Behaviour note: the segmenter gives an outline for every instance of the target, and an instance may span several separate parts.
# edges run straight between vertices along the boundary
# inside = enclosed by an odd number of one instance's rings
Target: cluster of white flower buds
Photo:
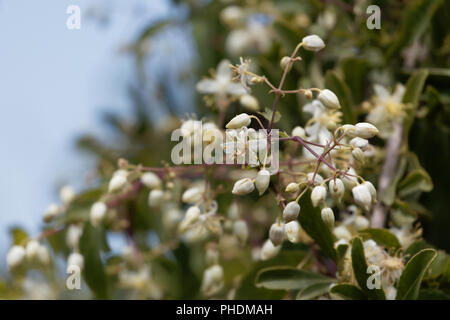
[[[51,260],[49,251],[46,246],[40,244],[38,240],[32,239],[26,243],[25,247],[19,245],[15,245],[11,247],[7,254],[6,260],[8,266],[10,270],[14,270],[24,265],[26,261],[28,265],[37,264],[45,267],[49,265]]]

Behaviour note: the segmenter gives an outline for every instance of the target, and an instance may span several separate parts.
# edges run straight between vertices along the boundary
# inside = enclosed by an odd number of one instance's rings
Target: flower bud
[[[351,140],[350,141],[350,145],[354,147],[355,148],[359,148],[363,150],[365,150],[367,148],[368,144],[368,141],[369,140],[358,137],[356,137]]]
[[[321,211],[321,217],[324,223],[331,229],[335,226],[334,225],[335,219],[334,214],[331,208],[323,208]]]
[[[237,203],[238,202],[233,202],[230,206],[227,213],[229,219],[234,220],[238,220],[240,216],[239,211],[239,207]]]
[[[90,220],[92,225],[95,226],[99,226],[104,219],[105,216],[107,211],[107,207],[105,203],[103,202],[95,202],[92,206],[90,212]]]
[[[241,105],[251,111],[255,111],[259,110],[259,103],[257,99],[254,96],[247,94],[240,96],[240,100],[239,100]]]
[[[367,186],[365,185],[360,184],[353,188],[352,191],[353,197],[357,205],[368,211],[370,208],[372,202],[372,198],[369,190]]]
[[[44,245],[39,245],[37,254],[37,258],[38,260],[41,264],[46,266],[47,265],[50,263],[50,254],[47,248],[48,247],[42,246]]]
[[[26,256],[29,261],[33,261],[37,258],[39,251],[40,244],[39,243],[37,240],[30,240],[27,244],[25,248],[25,250]]]
[[[315,35],[311,35],[307,36],[302,39],[303,47],[307,50],[316,52],[324,48],[325,47],[325,43],[323,41],[319,36]]]
[[[373,137],[379,133],[379,130],[373,125],[369,123],[365,122],[360,122],[362,123],[357,123],[355,126],[355,135],[361,138],[368,139]]]
[[[311,172],[307,174],[308,181],[310,181],[314,183],[315,184],[321,184],[323,181],[323,177],[321,175],[317,174],[315,174],[314,181],[313,180],[314,173],[312,172]]]
[[[67,205],[71,203],[75,197],[76,195],[75,191],[73,188],[73,187],[66,185],[68,186],[63,186],[60,190],[60,197],[63,204]]]
[[[182,218],[182,214],[178,208],[169,208],[163,212],[162,221],[163,224],[166,230],[171,230],[176,227]]]
[[[311,90],[305,90],[304,92],[304,96],[308,99],[310,100],[311,98],[312,100],[313,94]]]
[[[339,109],[340,105],[338,97],[330,90],[329,89],[325,89],[320,92],[318,96],[319,101],[327,108],[334,109]]]
[[[305,129],[300,126],[296,126],[292,131],[291,135],[293,136],[297,136],[303,139],[306,139],[306,136]]]
[[[191,187],[184,192],[182,196],[182,201],[186,203],[193,204],[197,203],[201,201],[203,197],[204,189],[199,187]]]
[[[287,222],[291,221],[296,220],[299,214],[300,210],[300,205],[295,201],[290,201],[286,206],[283,211],[283,219]]]
[[[213,294],[219,290],[220,290],[223,284],[223,280],[224,274],[223,268],[219,265],[215,264],[204,271],[201,287],[202,292],[206,294]]]
[[[198,206],[193,206],[187,209],[185,216],[180,225],[180,230],[182,231],[188,228],[188,227],[196,222],[200,216],[201,212]]]
[[[311,193],[311,200],[314,207],[315,205],[315,207],[321,202],[325,200],[326,196],[326,188],[322,186],[318,186],[314,187]]]
[[[255,185],[258,191],[259,191],[259,195],[261,195],[265,192],[269,185],[270,181],[270,172],[264,169],[259,171],[255,180]]]
[[[45,211],[44,214],[43,218],[46,223],[48,223],[52,221],[61,211],[61,208],[56,204],[50,204]]]
[[[148,200],[148,203],[149,207],[153,208],[158,207],[161,203],[164,197],[164,195],[163,191],[158,189],[155,189],[149,192]]]
[[[298,221],[294,220],[287,223],[286,222],[285,229],[285,234],[287,239],[292,243],[297,243],[299,240],[300,225]]]
[[[341,200],[343,196],[345,191],[345,187],[344,184],[341,179],[337,178],[335,179],[331,179],[329,182],[329,189],[331,194],[333,198],[339,201]]]
[[[234,236],[235,234],[239,241],[239,242],[243,244],[244,243],[247,241],[248,237],[248,228],[247,223],[243,220],[238,220],[233,223],[233,230]]]
[[[285,191],[289,193],[295,193],[299,191],[299,187],[297,183],[291,182],[293,183],[289,183],[286,188]]]
[[[83,269],[84,265],[84,258],[80,253],[74,252],[70,254],[67,261],[67,265],[70,266],[77,266],[81,269]]]
[[[21,264],[22,264],[25,258],[26,254],[25,250],[22,246],[14,245],[8,252],[6,259],[7,261],[8,266],[11,270],[17,267]]]
[[[367,181],[361,184],[365,186],[366,186],[370,193],[372,198],[372,202],[375,203],[377,199],[377,192],[375,188],[371,182]]]
[[[344,124],[346,125],[341,126],[342,130],[343,130],[345,135],[348,137],[353,138],[355,137],[356,127],[354,125],[348,124]]]
[[[352,150],[352,155],[353,159],[359,163],[363,164],[365,161],[365,157],[363,152],[360,148],[356,148]]]
[[[291,69],[292,65],[293,64],[289,62],[291,62],[291,58],[287,56],[284,56],[280,61],[280,65],[283,70],[287,68],[285,67],[288,67],[289,64],[289,70]]]
[[[75,224],[71,224],[68,228],[67,230],[66,237],[66,242],[67,246],[73,249],[78,247],[79,241],[83,231],[81,227],[80,226]]]
[[[281,248],[281,246],[274,246],[271,240],[266,240],[262,247],[260,254],[260,258],[264,261],[275,257],[279,252]]]
[[[234,185],[232,190],[232,194],[239,195],[244,195],[249,193],[253,191],[254,189],[254,185],[251,179],[249,178],[245,178],[238,180]]]
[[[269,233],[269,238],[272,242],[274,246],[277,246],[282,244],[284,237],[284,224],[282,223],[273,223],[271,227]]]
[[[225,8],[220,12],[220,17],[222,21],[226,24],[231,26],[235,26],[242,22],[245,16],[243,10],[238,6],[233,5]]]
[[[352,239],[352,235],[351,234],[345,226],[339,226],[335,228],[334,227],[333,233],[336,237],[336,238],[340,240],[342,239],[348,241],[349,241]]]
[[[152,189],[159,188],[161,185],[161,181],[160,179],[155,173],[151,172],[146,172],[141,176],[141,180],[142,184],[146,186],[147,188]]]
[[[356,218],[355,216],[354,225],[356,230],[358,231],[366,229],[369,227],[369,220],[363,216],[357,216]]]
[[[127,172],[124,170],[119,170],[114,173],[112,178],[110,181],[108,190],[110,193],[120,191],[127,183]]]
[[[227,129],[239,129],[245,126],[245,127],[249,125],[251,123],[251,119],[249,115],[245,113],[242,113],[236,116],[232,119],[230,121],[226,126]]]

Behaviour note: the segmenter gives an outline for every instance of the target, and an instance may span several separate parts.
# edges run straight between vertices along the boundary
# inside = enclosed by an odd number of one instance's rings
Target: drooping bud
[[[159,188],[161,185],[161,180],[155,173],[151,172],[146,172],[141,176],[141,180],[142,184],[146,186],[147,188],[152,189]]]
[[[283,211],[283,219],[287,222],[291,221],[296,220],[299,214],[300,210],[300,205],[295,201],[290,201],[286,206]]]
[[[251,111],[255,111],[259,110],[259,103],[257,99],[254,96],[247,94],[240,96],[240,100],[239,100],[241,105]]]
[[[207,295],[213,294],[219,290],[220,290],[223,285],[223,281],[224,273],[223,269],[220,265],[216,264],[204,270],[204,272],[201,287],[202,292]]]
[[[308,181],[310,181],[314,183],[315,184],[321,184],[323,181],[323,177],[321,175],[317,174],[315,174],[315,177],[313,172],[311,172],[307,174]],[[313,182],[313,178],[314,176],[314,180]]]
[[[330,90],[329,89],[325,89],[320,92],[318,96],[319,101],[327,108],[334,109],[339,109],[340,105],[338,97]]]
[[[292,131],[292,136],[297,136],[303,139],[306,139],[306,136],[305,129],[300,126],[296,126]]]
[[[6,259],[7,261],[8,266],[11,270],[14,269],[23,263],[24,260],[26,255],[25,249],[21,246],[17,245],[14,245],[8,252]]]
[[[90,212],[90,220],[92,225],[94,226],[98,226],[101,224],[105,217],[107,211],[107,207],[105,203],[98,201],[100,202],[95,202],[92,206]]]
[[[355,148],[360,148],[361,150],[365,150],[368,146],[368,141],[369,140],[358,137],[356,137],[351,140],[350,141],[350,145],[354,147]]]
[[[67,185],[65,186],[63,186],[60,190],[60,197],[63,204],[67,205],[71,203],[75,197],[76,195],[75,191],[72,186]]]
[[[272,225],[269,232],[269,238],[272,242],[274,246],[277,246],[282,244],[284,237],[284,224],[282,223],[277,223],[277,222],[273,224]]]
[[[287,56],[284,56],[280,61],[280,65],[283,70],[287,68],[289,64],[289,70],[292,67],[291,58]]]
[[[37,257],[39,253],[39,249],[40,245],[38,241],[33,239],[28,242],[25,248],[26,256],[29,261],[34,261]]]
[[[264,169],[259,171],[255,180],[255,185],[258,191],[259,191],[259,195],[261,195],[265,192],[269,185],[270,181],[270,174],[268,170],[267,170]]]
[[[251,179],[249,178],[245,178],[238,180],[234,185],[232,191],[233,194],[238,195],[244,195],[249,193],[253,191],[254,189],[254,185]]]
[[[186,203],[193,204],[197,203],[201,201],[203,197],[204,189],[199,187],[191,187],[184,192],[182,196],[182,201]]]
[[[311,200],[314,207],[315,205],[315,207],[320,203],[325,200],[326,196],[326,188],[322,186],[318,186],[314,187],[311,193]]]
[[[319,51],[325,47],[325,43],[324,42],[319,36],[315,35],[311,35],[307,36],[302,39],[303,47],[307,50],[316,52]]]
[[[365,162],[365,158],[364,153],[360,148],[356,148],[352,150],[352,155],[353,159],[359,163],[363,164]]]
[[[235,234],[239,241],[239,242],[243,244],[244,243],[247,241],[248,237],[248,228],[247,223],[243,220],[238,220],[233,223],[233,230],[234,236]]]
[[[338,239],[342,239],[348,241],[352,240],[352,236],[350,232],[346,227],[341,225],[335,228],[334,227],[333,233],[336,237]]]
[[[299,185],[297,183],[291,182],[293,183],[289,183],[286,188],[285,191],[289,193],[294,193],[299,191]]]
[[[128,175],[127,171],[123,170],[117,170],[113,175],[113,176],[110,181],[108,190],[110,193],[120,191],[127,183],[127,175]]]
[[[229,219],[234,220],[238,220],[240,216],[239,211],[239,207],[237,203],[238,202],[233,202],[230,206],[227,213]]]
[[[158,207],[161,203],[164,197],[164,195],[163,191],[158,189],[155,189],[149,192],[148,200],[148,203],[149,207],[153,208]]]
[[[245,127],[249,125],[251,123],[251,119],[249,115],[245,113],[242,113],[236,116],[232,119],[230,121],[226,126],[227,129],[239,129],[245,126]]]
[[[48,223],[52,221],[61,211],[61,208],[56,204],[50,204],[45,211],[43,216],[44,222]]]
[[[356,218],[355,216],[354,225],[356,230],[358,231],[366,229],[369,227],[369,220],[363,216],[357,216]]]
[[[335,226],[334,225],[335,219],[334,214],[331,208],[323,208],[321,211],[321,217],[324,223],[331,229]]]
[[[353,188],[352,191],[353,197],[357,205],[368,211],[370,208],[372,202],[372,198],[369,190],[366,185],[364,185],[360,184]]]
[[[66,243],[69,248],[73,249],[78,248],[79,241],[83,231],[81,227],[80,226],[75,224],[71,224],[68,228],[67,230],[66,237]]]
[[[357,123],[355,126],[355,135],[361,138],[368,139],[373,137],[379,133],[379,130],[373,125],[369,123],[365,122],[360,122],[362,123]]]
[[[270,239],[266,240],[262,247],[260,254],[260,258],[264,261],[272,258],[276,256],[279,252],[281,248],[281,246],[274,246],[274,245]]]
[[[329,182],[329,189],[331,194],[333,198],[340,201],[341,200],[343,196],[345,191],[345,187],[344,184],[341,179],[337,178],[335,179],[331,179]]]
[[[67,261],[67,265],[70,266],[77,266],[81,269],[83,269],[84,265],[84,258],[81,254],[77,252],[74,252],[70,254]]]
[[[186,229],[197,221],[200,216],[201,212],[198,206],[193,206],[187,209],[184,219],[181,222],[180,227],[179,227],[182,232],[186,230]]]
[[[367,181],[361,184],[365,186],[366,186],[370,193],[372,198],[372,202],[375,203],[377,199],[377,193],[376,189],[371,182]]]
[[[298,221],[294,220],[289,222],[285,224],[285,230],[286,238],[292,243],[297,243],[299,240],[300,225]]]

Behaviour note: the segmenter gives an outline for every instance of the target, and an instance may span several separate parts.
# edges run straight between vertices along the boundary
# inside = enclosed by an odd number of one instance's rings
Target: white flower
[[[335,228],[334,227],[333,233],[336,237],[336,238],[340,240],[341,239],[348,241],[349,241],[352,239],[352,235],[348,229],[344,226],[339,226]]]
[[[113,175],[112,179],[110,181],[108,190],[110,193],[119,191],[123,189],[127,183],[127,175],[128,175],[127,171],[123,170],[117,170]]]
[[[287,222],[294,220],[296,220],[299,214],[300,210],[300,205],[295,201],[290,201],[286,206],[283,211],[283,219]]]
[[[352,191],[353,197],[357,205],[368,211],[370,208],[372,201],[371,193],[370,192],[367,186],[365,185],[360,184],[353,188]]]
[[[377,126],[380,130],[380,135],[382,138],[386,138],[390,136],[392,132],[392,125],[394,121],[401,121],[406,114],[405,110],[406,106],[402,102],[405,91],[405,87],[399,83],[395,89],[394,93],[390,94],[389,90],[380,85],[374,85],[375,95],[375,106],[369,113],[367,117],[367,121]]]
[[[24,261],[26,254],[25,249],[21,246],[15,245],[9,250],[6,258],[9,269],[13,269],[19,266]]]
[[[355,125],[355,135],[361,138],[368,139],[373,137],[379,133],[379,130],[373,125],[369,123],[365,122],[360,122]]]
[[[320,92],[318,96],[319,101],[326,107],[332,109],[339,109],[340,105],[338,97],[330,90],[329,89],[325,89]]]
[[[330,140],[332,135],[328,128],[335,125],[340,122],[341,113],[334,110],[330,110],[325,108],[323,104],[318,100],[314,100],[310,103],[306,104],[303,108],[304,111],[311,114],[312,118],[310,119],[305,127],[306,134],[308,135],[308,140],[313,142],[317,142],[321,144],[326,144]],[[322,153],[323,149],[319,147],[316,147],[312,149],[315,151],[317,150],[319,154]]]
[[[353,225],[354,225],[356,230],[358,231],[363,230],[368,228],[370,223],[369,224],[369,220],[363,216],[357,216],[354,218]]]
[[[182,196],[182,201],[186,203],[193,204],[200,202],[203,198],[204,190],[204,188],[199,186],[195,186],[190,188],[185,191],[184,192]]]
[[[233,194],[238,195],[244,195],[249,193],[253,191],[254,189],[254,185],[251,179],[249,178],[245,178],[238,180],[234,185],[232,191]]]
[[[345,191],[345,187],[344,184],[341,179],[337,178],[335,179],[331,179],[329,182],[329,189],[332,196],[334,198],[340,201],[341,200],[343,196]]]
[[[245,243],[247,241],[248,237],[248,232],[249,234],[247,223],[243,220],[238,220],[233,222],[233,232],[241,243]]]
[[[279,252],[281,248],[281,246],[274,246],[272,242],[269,238],[268,240],[266,240],[262,247],[260,254],[260,258],[264,261],[272,258],[276,256]]]
[[[241,113],[230,120],[226,126],[227,129],[239,129],[243,127],[247,127],[251,122],[251,119],[249,115],[245,113]]]
[[[259,171],[255,180],[255,185],[258,191],[259,191],[259,195],[261,195],[265,192],[269,185],[270,181],[270,172],[264,169]]]
[[[93,226],[98,226],[103,220],[105,216],[107,211],[107,207],[105,203],[103,202],[95,202],[92,206],[90,212],[90,220]]]
[[[307,50],[316,52],[324,48],[325,47],[325,43],[323,41],[319,36],[315,35],[311,35],[307,36],[302,39],[303,47]]]
[[[50,204],[45,211],[44,214],[43,218],[46,223],[50,222],[61,212],[61,208],[56,204]]]
[[[81,254],[77,252],[74,252],[69,255],[67,262],[68,267],[73,266],[77,266],[81,269],[83,269],[84,265],[84,258]]]
[[[220,17],[223,22],[228,25],[233,26],[240,24],[243,20],[245,16],[245,15],[241,7],[234,5],[224,8],[220,13]]]
[[[294,220],[285,224],[285,234],[287,239],[292,243],[297,243],[299,240],[300,225],[298,221]]]
[[[259,110],[259,103],[257,99],[254,96],[247,94],[240,96],[240,104],[246,108],[251,111],[255,111]]]
[[[226,50],[233,56],[239,56],[245,53],[256,54],[264,53],[271,49],[272,43],[272,39],[271,30],[262,24],[257,22],[251,22],[244,28],[236,29],[231,31],[228,36],[225,43]]]
[[[282,244],[284,237],[284,223],[279,223],[277,222],[273,224],[272,225],[269,231],[269,238],[272,242],[274,246],[277,246]]]
[[[149,207],[153,208],[158,207],[161,203],[164,197],[164,195],[163,191],[158,189],[154,189],[149,192],[148,201],[148,203]]]
[[[155,173],[151,172],[146,172],[141,176],[141,180],[142,184],[151,189],[159,188],[161,185],[161,181],[160,179]]]
[[[396,288],[394,286],[390,286],[386,288],[385,291],[386,300],[395,300],[397,292]]]
[[[232,71],[230,67],[230,62],[227,60],[222,60],[218,65],[216,73],[215,78],[211,79],[204,79],[197,83],[197,89],[200,93],[207,94],[216,94],[222,96],[228,94],[234,96],[240,96],[246,93],[246,91],[242,85],[238,83],[232,82]]]
[[[321,217],[323,221],[329,228],[333,228],[335,220],[334,214],[331,208],[323,208],[321,211]]]
[[[75,191],[73,188],[73,187],[66,185],[67,186],[63,186],[60,190],[60,197],[63,204],[67,205],[71,203],[75,197],[76,195]]]
[[[311,193],[311,200],[314,207],[315,205],[315,207],[321,202],[325,200],[326,196],[326,188],[322,186],[318,186],[314,187]]]
[[[81,227],[80,226],[75,224],[71,224],[68,228],[67,230],[66,237],[66,243],[69,247],[73,249],[78,247],[79,241],[83,231]]]

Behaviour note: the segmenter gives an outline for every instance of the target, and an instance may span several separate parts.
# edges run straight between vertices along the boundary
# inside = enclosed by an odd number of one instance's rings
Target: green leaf
[[[24,245],[25,243],[28,239],[28,235],[26,232],[26,231],[19,227],[12,227],[9,231],[13,239],[13,244],[16,245]]]
[[[401,246],[399,241],[396,236],[386,229],[370,228],[363,230],[359,232],[361,236],[362,236],[364,240],[370,239],[374,240],[377,244],[382,246],[388,249],[393,248],[398,248]]]
[[[387,60],[391,59],[396,54],[401,51],[401,49],[409,45],[414,38],[419,38],[429,25],[432,17],[437,8],[443,3],[439,0],[429,1],[431,0],[417,0],[406,7],[407,9],[405,16],[401,24],[400,23],[401,28],[395,39],[394,43],[387,52]]]
[[[360,103],[362,99],[366,85],[366,80],[368,68],[368,63],[366,59],[350,57],[343,60],[342,63],[342,68],[344,75],[345,83],[347,83],[355,103]]]
[[[428,70],[418,70],[413,73],[408,80],[406,87],[405,93],[403,97],[403,103],[407,104],[409,107],[406,118],[404,119],[403,128],[403,144],[405,149],[407,149],[408,143],[408,139],[409,131],[413,123],[420,96],[424,86],[426,79],[428,75]]]
[[[306,255],[306,251],[293,250],[291,251],[282,251],[275,257],[266,261],[259,261],[247,275],[245,275],[238,289],[237,289],[235,298],[239,300],[255,299],[260,300],[272,300],[281,299],[286,292],[282,290],[271,290],[261,287],[259,288],[255,286],[255,279],[260,270],[270,267],[279,266],[288,266],[295,267]]]
[[[256,112],[259,114],[269,121],[270,122],[272,118],[273,110],[270,108],[266,107],[264,111],[265,112]],[[276,123],[281,119],[281,115],[280,112],[276,111],[274,119],[274,123]]]
[[[406,169],[407,161],[406,157],[402,156],[399,160],[397,166],[394,177],[392,181],[386,189],[384,193],[383,194],[382,202],[387,205],[390,206],[395,202],[396,196],[397,185],[400,180],[404,174]]]
[[[336,251],[334,247],[334,237],[330,230],[326,225],[321,218],[320,211],[319,207],[313,207],[310,199],[311,191],[307,191],[302,197],[299,202],[301,207],[301,211],[299,217],[299,221],[302,227],[310,237],[314,239],[324,253],[331,258],[337,263],[337,255]]]
[[[310,300],[329,292],[329,291],[331,284],[326,282],[322,283],[317,283],[305,288],[298,293],[296,299],[299,300]]]
[[[380,288],[381,289],[369,289],[367,285],[367,280],[371,274],[367,272],[368,267],[367,262],[365,256],[364,249],[362,241],[359,237],[355,237],[352,242],[352,250],[351,254],[352,258],[352,265],[355,277],[361,289],[369,299],[381,300],[385,299],[384,291]]]
[[[424,249],[411,258],[406,265],[400,277],[397,287],[397,293],[396,300],[414,300],[418,298],[421,283],[426,271],[436,257],[438,255],[434,249]]]
[[[449,295],[442,291],[437,289],[421,289],[419,292],[418,300],[450,300],[450,295]]]
[[[330,292],[336,295],[345,300],[367,300],[367,298],[365,294],[357,287],[353,285],[349,284],[339,284],[332,287]]]
[[[352,124],[356,123],[356,118],[351,109],[353,104],[350,90],[344,81],[339,78],[337,74],[334,71],[330,70],[326,72],[325,81],[325,86],[336,94],[339,100],[341,106],[341,110],[343,114],[343,123]]]
[[[415,170],[407,175],[400,183],[398,186],[399,191],[398,192],[399,197],[405,197],[419,191],[430,192],[433,188],[433,184],[431,178],[425,170]]]
[[[104,268],[100,255],[100,251],[103,241],[101,233],[99,229],[94,227],[88,222],[83,229],[83,233],[80,239],[80,252],[84,258],[84,271],[83,271],[86,283],[98,299],[103,299],[107,298],[107,280]]]
[[[270,267],[261,270],[257,275],[255,281],[256,286],[271,289],[288,290],[303,289],[312,285],[320,283],[324,284],[325,283],[329,285],[334,281],[332,278],[325,277],[315,273],[297,269],[294,267]]]
[[[282,44],[283,50],[286,50],[286,52],[293,52],[295,48],[301,41],[301,35],[293,29],[286,23],[283,21],[276,21],[273,25],[274,30],[277,35],[279,40]]]

